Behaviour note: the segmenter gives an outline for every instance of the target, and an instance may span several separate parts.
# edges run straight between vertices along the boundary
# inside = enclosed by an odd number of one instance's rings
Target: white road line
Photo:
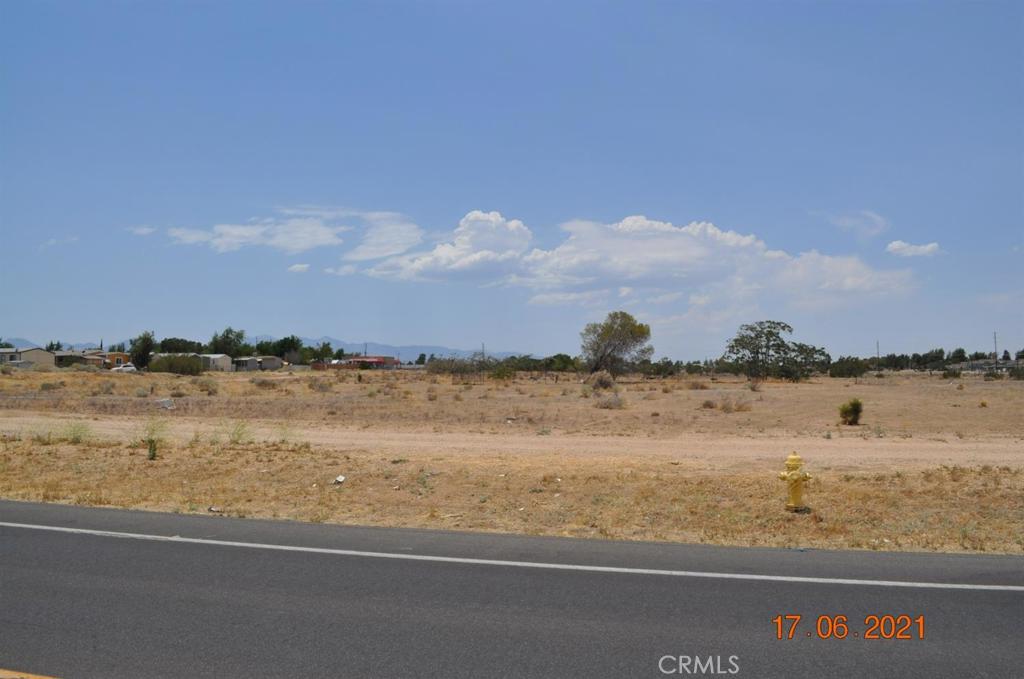
[[[56,526],[0,522],[0,527],[28,529],[126,539],[219,546],[357,557],[508,567],[641,575],[654,575],[700,578],[867,586],[1024,592],[1024,586],[1012,585],[996,585],[826,578],[756,574],[671,570],[500,560],[379,552],[269,544],[120,532]]]

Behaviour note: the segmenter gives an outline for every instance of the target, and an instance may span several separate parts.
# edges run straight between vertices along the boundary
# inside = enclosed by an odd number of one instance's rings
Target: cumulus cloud
[[[890,225],[887,219],[879,214],[870,210],[861,210],[854,213],[839,215],[829,215],[828,219],[834,225],[845,231],[851,231],[864,238],[870,238],[878,235],[888,230]]]
[[[499,212],[472,211],[462,218],[449,241],[438,244],[432,250],[407,254],[386,259],[368,270],[372,276],[405,280],[428,280],[456,276],[471,276],[477,274],[492,276],[502,271],[512,271],[518,265],[532,238],[532,233],[521,221],[505,219]]]
[[[149,226],[141,226],[129,227],[128,231],[134,235],[141,236],[147,236],[152,234],[156,232],[156,228]]]
[[[304,273],[308,271],[311,265],[308,264],[296,264],[289,266],[287,270],[294,273]]]
[[[350,265],[344,265],[340,267],[328,267],[324,269],[325,273],[338,276],[349,276],[358,273],[358,269],[356,265],[348,264]]]
[[[886,248],[886,251],[894,255],[902,257],[928,257],[940,253],[939,245],[936,241],[922,245],[914,245],[901,240],[896,240],[889,243]]]

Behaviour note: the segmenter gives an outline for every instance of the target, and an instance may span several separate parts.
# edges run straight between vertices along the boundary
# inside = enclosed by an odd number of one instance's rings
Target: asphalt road
[[[720,675],[746,677],[1024,677],[1024,557],[745,549],[329,526],[0,502],[0,668],[68,678],[85,677],[648,677]],[[864,638],[867,614],[925,616],[924,639],[889,640]],[[848,616],[847,638],[818,639],[815,625],[820,615]],[[775,615],[802,614],[793,639],[776,640]],[[65,527],[84,533],[25,526]],[[124,533],[151,537],[129,540]]]

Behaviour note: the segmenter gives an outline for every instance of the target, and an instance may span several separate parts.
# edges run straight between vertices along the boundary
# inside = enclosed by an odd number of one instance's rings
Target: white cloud
[[[289,266],[287,270],[294,273],[304,273],[308,271],[311,265],[308,264],[296,264]]]
[[[922,245],[914,245],[901,240],[897,240],[889,243],[886,248],[886,251],[897,256],[904,257],[918,257],[923,256],[928,257],[940,253],[939,245],[936,241]]]
[[[832,224],[846,231],[851,231],[864,238],[870,238],[878,235],[889,229],[890,224],[886,218],[870,210],[861,210],[857,212],[843,215],[831,215],[827,218]]]
[[[344,265],[340,267],[328,267],[324,269],[324,272],[330,274],[340,276],[346,276],[358,273],[358,269],[356,265]]]
[[[156,228],[144,225],[144,226],[129,227],[128,231],[135,235],[140,236],[147,236],[152,234],[156,232]]]
[[[592,290],[594,291],[576,292],[554,292],[540,293],[533,296],[529,299],[529,304],[536,305],[571,305],[594,306],[599,305],[604,303],[608,296],[608,290]]]
[[[493,277],[497,272],[514,270],[529,244],[533,234],[520,220],[507,220],[499,212],[472,211],[465,216],[454,231],[450,241],[440,243],[430,251],[413,253],[389,258],[368,269],[370,274],[378,277],[411,280],[428,280],[456,276],[488,275]]]
[[[361,213],[362,218],[369,224],[362,241],[357,247],[344,255],[344,259],[351,261],[360,261],[383,258],[400,254],[419,244],[423,239],[422,229],[417,225],[398,213],[384,212]]]
[[[683,296],[683,292],[671,292],[657,295],[646,300],[651,304],[663,304],[670,303],[677,300]]]
[[[219,253],[230,252],[249,246],[261,245],[278,249],[290,254],[300,253],[318,247],[340,245],[343,241],[338,234],[349,229],[343,226],[330,226],[318,217],[293,217],[282,220],[268,219],[248,224],[218,224],[207,230],[184,228],[172,228],[167,231],[172,239],[181,244],[206,244]]]

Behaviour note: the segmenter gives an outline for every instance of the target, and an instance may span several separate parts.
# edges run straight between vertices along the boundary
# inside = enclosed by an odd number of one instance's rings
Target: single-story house
[[[340,360],[342,365],[347,367],[362,368],[395,368],[400,365],[399,359],[389,356],[358,356],[346,357]]]
[[[0,348],[0,364],[13,364],[19,367],[32,367],[36,365],[55,366],[55,358],[53,353],[44,350],[44,349],[34,347],[21,349],[9,348]]]
[[[90,365],[100,368],[104,366],[104,356],[101,352],[93,350],[60,350],[53,352],[55,365],[58,367],[69,367],[75,365]]]
[[[132,361],[129,353],[125,352],[112,351],[104,353],[104,366],[110,368],[119,367]]]
[[[259,365],[261,370],[277,370],[284,367],[284,361],[281,357],[275,356],[258,356]]]
[[[253,355],[249,357],[242,357],[234,358],[233,361],[235,371],[259,371],[259,359]]]
[[[234,369],[232,358],[226,354],[201,354],[200,358],[202,362],[202,368],[206,371],[220,371],[229,372]]]

